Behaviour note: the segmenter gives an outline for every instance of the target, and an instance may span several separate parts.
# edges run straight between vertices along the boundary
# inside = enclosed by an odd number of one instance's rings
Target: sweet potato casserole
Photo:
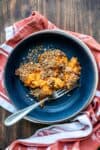
[[[54,49],[56,50],[50,50],[46,51],[38,56],[38,60],[37,63],[33,62],[33,61],[22,64],[19,67],[15,72],[15,74],[19,76],[20,80],[24,83],[24,85],[30,88],[31,90],[32,95],[33,95],[39,99],[41,99],[51,95],[56,90],[64,88],[69,89],[71,89],[76,83],[80,77],[81,69],[80,65],[76,57],[72,57],[70,60],[65,54],[65,53],[58,49]]]

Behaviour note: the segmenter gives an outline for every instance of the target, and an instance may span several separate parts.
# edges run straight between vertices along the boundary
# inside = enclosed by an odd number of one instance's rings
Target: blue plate
[[[43,50],[42,50],[37,53],[40,53],[50,48],[53,49],[59,49],[66,53],[66,55],[70,58],[73,56],[77,57],[80,63],[82,68],[80,82],[81,86],[80,87],[75,89],[71,92],[70,91],[70,95],[65,95],[59,99],[49,102],[46,103],[44,108],[38,107],[29,114],[26,118],[27,119],[34,122],[34,120],[41,123],[52,123],[64,121],[64,120],[69,119],[77,114],[85,108],[91,101],[95,93],[97,85],[98,80],[98,76],[96,63],[93,56],[90,51],[88,47],[78,39],[62,31],[44,30],[31,35],[19,43],[14,49],[8,59],[5,69],[5,73],[4,77],[5,81],[5,85],[8,95],[14,104],[18,109],[21,109],[26,107],[36,102],[36,99],[30,95],[27,98],[27,94],[29,94],[29,89],[24,86],[23,84],[15,74],[15,70],[19,67],[20,63],[23,62],[23,58],[26,58],[27,55],[30,49],[31,50],[42,45]]]

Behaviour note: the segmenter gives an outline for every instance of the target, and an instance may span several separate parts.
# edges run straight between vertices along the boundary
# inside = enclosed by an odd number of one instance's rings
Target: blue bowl
[[[71,118],[78,114],[80,112],[87,107],[87,105],[91,102],[94,95],[96,91],[98,79],[98,75],[96,63],[94,58],[91,52],[87,46],[85,44],[75,37],[68,34],[62,31],[56,30],[55,31],[51,30],[44,30],[31,35],[19,43],[14,49],[9,57],[5,68],[5,72],[4,76],[5,86],[9,97],[12,101],[18,110],[26,107],[36,102],[36,99],[30,95],[27,98],[27,94],[29,94],[29,89],[23,85],[23,84],[15,74],[15,70],[19,67],[20,64],[27,55],[30,49],[35,49],[38,45],[38,47],[42,45],[43,49],[48,50],[49,48],[54,49],[56,48],[61,50],[70,58],[73,56],[77,57],[80,63],[82,68],[80,82],[81,86],[80,87],[75,89],[71,92],[70,93],[70,97],[69,95],[65,95],[59,99],[55,100],[56,101],[47,102],[44,107],[45,108],[38,107],[30,113],[29,113],[27,117],[25,117],[26,119],[34,122],[34,121],[42,123],[47,123],[47,124],[60,122]]]

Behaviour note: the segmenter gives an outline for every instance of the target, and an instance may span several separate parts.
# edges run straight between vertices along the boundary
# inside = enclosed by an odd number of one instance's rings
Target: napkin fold
[[[99,124],[100,118],[100,78],[99,80],[98,87],[95,95],[92,102],[84,112],[82,112],[69,123],[64,123],[62,124],[49,126],[49,127],[38,130],[35,134],[28,138],[24,139],[19,139],[11,143],[6,149],[7,150],[60,150],[96,150],[100,145],[100,122]],[[8,56],[15,46],[22,40],[26,37],[35,32],[42,30],[48,29],[57,30],[61,30],[43,16],[37,12],[35,11],[36,12],[32,12],[31,16],[15,23],[11,26],[6,28],[5,30],[6,34],[6,42],[0,46],[0,106],[7,110],[11,112],[15,112],[16,110],[15,108],[6,94],[3,82],[3,77],[4,67]],[[95,39],[90,36],[70,31],[64,31],[66,32],[77,37],[85,43],[90,49],[94,56],[97,63],[99,76],[100,74],[100,45]],[[34,122],[36,122],[35,119]]]

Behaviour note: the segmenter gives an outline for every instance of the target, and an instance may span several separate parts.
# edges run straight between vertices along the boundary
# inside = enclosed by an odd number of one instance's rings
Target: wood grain
[[[96,40],[100,42],[100,0],[0,0],[0,43],[3,43],[5,39],[5,34],[4,30],[6,26],[10,26],[11,25],[15,22],[30,15],[32,11],[36,10],[43,14],[45,16],[59,27],[63,29],[74,31],[86,34],[93,36]],[[30,123],[30,122],[23,120],[11,127],[7,128],[3,125],[3,123],[4,119],[11,113],[9,113],[0,107],[0,150],[4,150],[5,147],[11,143],[15,139],[27,137],[31,135],[39,128],[43,127],[43,125]]]

